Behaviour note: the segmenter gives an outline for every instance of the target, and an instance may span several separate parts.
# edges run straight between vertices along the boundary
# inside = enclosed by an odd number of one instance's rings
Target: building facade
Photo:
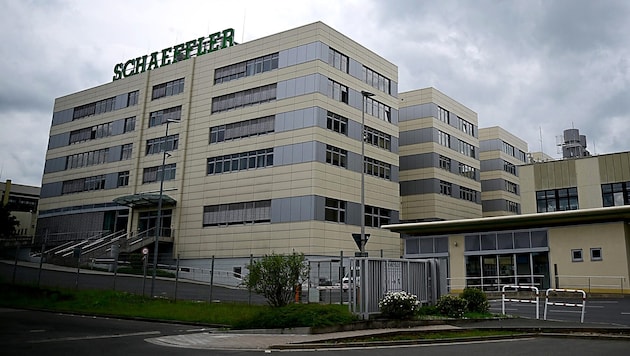
[[[479,129],[481,180],[481,196],[483,217],[521,214],[519,167],[527,162],[526,154],[529,150],[526,142],[500,127],[499,126],[484,128]]]
[[[16,228],[16,236],[24,238],[28,237],[33,238],[35,234],[35,230],[37,218],[40,191],[39,187],[17,184],[13,183],[10,179],[0,183],[0,203],[9,210],[10,214],[15,217],[19,224]]]
[[[399,116],[400,134],[400,171],[401,221],[425,221],[473,218],[482,216],[478,128],[478,114],[432,87],[400,94],[400,112]]]
[[[319,22],[246,43],[234,44],[229,30],[117,65],[113,82],[56,99],[43,180],[39,230],[58,235],[78,231],[108,232],[124,230],[129,234],[152,233],[157,225],[158,204],[162,203],[160,236],[173,245],[161,259],[179,256],[184,265],[206,264],[213,255],[235,271],[248,263],[249,257],[273,253],[301,252],[308,256],[352,255],[357,249],[351,233],[358,233],[363,218],[369,239],[366,250],[373,255],[401,256],[399,235],[379,226],[399,221],[398,114],[398,67],[324,24]],[[364,193],[365,215],[361,216],[361,175],[365,178]],[[197,56],[189,55],[197,47]]]

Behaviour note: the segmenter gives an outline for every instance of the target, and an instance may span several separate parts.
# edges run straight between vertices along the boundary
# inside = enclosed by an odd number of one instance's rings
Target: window
[[[129,171],[118,172],[117,187],[128,186],[129,184]]]
[[[391,210],[377,207],[369,206],[365,205],[365,226],[372,227],[379,227],[383,225],[386,225],[390,223],[391,214]]]
[[[459,163],[459,173],[460,175],[473,180],[476,180],[477,176],[477,169],[475,168],[462,163]]]
[[[109,151],[109,147],[104,149],[76,154],[66,157],[66,169],[70,169],[86,167],[94,165],[103,164],[107,162]]]
[[[502,151],[511,156],[515,157],[515,150],[514,146],[504,141],[502,141]]]
[[[364,97],[365,108],[364,109],[365,113],[371,115],[380,119],[387,122],[391,122],[391,107],[388,106],[378,101],[377,101],[370,97]]]
[[[546,212],[576,210],[578,209],[578,201],[577,188],[573,187],[574,188],[566,188],[538,191],[536,192],[537,208],[537,213]]]
[[[178,149],[178,140],[179,134],[174,134],[176,135],[171,135],[167,137],[161,137],[153,139],[147,140],[146,149],[146,155],[152,154],[156,154],[165,151],[170,151]]]
[[[451,168],[451,159],[445,156],[440,155],[439,158],[439,168],[446,170],[450,172]]]
[[[329,48],[328,64],[340,70],[345,73],[348,73],[348,62],[349,60],[347,56],[343,54],[332,48]]]
[[[603,207],[630,205],[630,182],[622,182],[620,183],[614,183],[602,184],[601,186],[603,203]]]
[[[152,95],[152,100],[158,99],[164,97],[173,96],[182,93],[184,90],[184,77],[176,80],[165,83],[160,84],[153,86]]]
[[[474,129],[474,125],[466,120],[458,116],[459,129],[463,132],[469,135],[474,137],[475,135]]]
[[[518,195],[518,185],[515,183],[509,181],[505,181],[505,190],[508,192]]]
[[[124,133],[125,133],[134,131],[135,129],[136,118],[135,117],[132,117],[124,119],[124,126],[125,124]]]
[[[244,170],[262,168],[268,167],[273,165],[273,148],[265,149],[216,157],[207,159],[207,174],[209,175],[233,172]]]
[[[391,80],[367,67],[362,67],[362,73],[364,82],[379,90],[391,95]]]
[[[346,204],[347,202],[331,198],[325,198],[325,221],[337,222],[341,223],[345,222]]]
[[[385,133],[367,126],[364,126],[365,130],[364,136],[365,142],[374,146],[385,149],[391,150],[391,136]]]
[[[449,118],[449,114],[448,110],[447,110],[442,107],[438,106],[438,120],[439,120],[445,123],[449,124],[450,122]]]
[[[450,135],[444,132],[440,131],[438,131],[438,143],[443,146],[451,148],[450,147]]]
[[[273,70],[278,68],[278,63],[279,53],[275,53],[242,62],[215,69],[214,78],[214,84],[218,84],[241,78],[258,74]]]
[[[348,104],[348,87],[335,81],[328,79],[328,91],[327,96],[333,99]]]
[[[178,121],[181,119],[181,112],[182,106],[179,106],[170,108],[156,111],[150,113],[149,123],[149,127],[153,127],[158,126],[164,124],[169,120],[173,120]]]
[[[477,193],[475,190],[464,187],[460,187],[460,199],[467,200],[467,201],[476,202],[476,197]]]
[[[276,94],[277,84],[272,84],[245,90],[212,98],[211,111],[213,113],[221,112],[237,108],[268,102],[276,99]]]
[[[591,261],[600,261],[603,259],[602,254],[602,249],[600,248],[591,248],[590,251],[590,255]]]
[[[120,160],[124,160],[131,159],[132,151],[133,144],[129,143],[131,144],[124,144],[122,147],[121,151],[121,155]]]
[[[328,111],[327,114],[327,129],[340,133],[344,135],[348,135],[347,134],[348,119],[342,116],[336,114],[332,112]]]
[[[154,167],[144,168],[143,173],[143,183],[150,183],[160,181],[162,176],[162,171],[161,166]],[[176,164],[168,164],[164,166],[164,180],[174,180],[176,172]]]
[[[391,164],[390,164],[377,160],[371,158],[365,157],[364,168],[364,173],[369,175],[386,179],[390,179],[391,173]]]
[[[583,260],[582,249],[573,249],[571,250],[572,262],[582,262]]]
[[[127,102],[128,102],[127,106],[134,106],[138,104],[139,91],[135,91],[128,93]]]
[[[468,143],[463,141],[459,141],[459,152],[464,155],[469,157],[476,158],[476,148],[472,145]]]
[[[518,214],[520,213],[519,204],[515,202],[507,200],[506,201],[506,211]]]
[[[115,110],[116,104],[116,97],[112,97],[106,99],[79,106],[73,108],[73,120],[75,120],[94,115],[96,115],[108,112]],[[118,105],[124,107],[133,106],[137,104],[139,91],[136,91],[128,93],[126,105]]]
[[[203,213],[203,227],[214,226],[241,225],[246,224],[263,223],[267,223],[271,221],[271,200],[263,200],[259,201],[255,201],[204,206]]]
[[[451,196],[452,194],[452,183],[447,182],[445,181],[441,181],[439,182],[440,188],[440,194],[445,195]]]
[[[275,119],[275,115],[271,115],[254,119],[242,121],[234,123],[212,127],[210,129],[210,143],[216,143],[241,138],[249,137],[274,132]]]
[[[517,175],[516,166],[513,164],[509,162],[505,161],[503,161],[503,167],[504,171],[512,174],[516,176]]]
[[[520,150],[518,150],[516,157],[519,160],[523,162],[526,162],[526,153],[524,151]]]
[[[347,167],[347,151],[330,145],[326,145],[326,162],[333,165],[343,167]]]
[[[87,191],[93,191],[106,189],[105,188],[106,175],[99,175],[85,178],[75,179],[62,182],[62,195]]]

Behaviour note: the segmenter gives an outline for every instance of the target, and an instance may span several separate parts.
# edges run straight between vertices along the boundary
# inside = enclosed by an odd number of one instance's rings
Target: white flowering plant
[[[387,292],[383,298],[379,302],[379,307],[382,315],[389,318],[403,319],[412,317],[420,307],[420,303],[417,298],[417,296],[403,291],[398,292]]]

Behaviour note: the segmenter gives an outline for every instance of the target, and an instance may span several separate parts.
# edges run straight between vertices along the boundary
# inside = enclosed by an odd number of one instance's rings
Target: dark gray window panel
[[[323,76],[316,74],[311,74],[311,75],[295,78],[283,81],[277,83],[276,96],[277,100],[299,96],[312,93],[319,89],[321,84],[319,79]]]
[[[354,140],[360,141],[362,137],[361,122],[359,122],[349,119],[348,122],[348,137],[349,137]]]
[[[274,165],[277,166],[295,164],[306,162],[318,161],[317,151],[322,146],[323,147],[322,162],[325,162],[325,146],[318,142],[312,141],[301,143],[282,146],[274,147]]]
[[[481,160],[480,163],[480,170],[484,172],[500,170],[502,171],[503,169],[503,160],[501,159],[493,159],[489,160]]]
[[[115,162],[120,161],[121,157],[122,150],[122,146],[115,146],[109,148],[108,157],[108,162]]]
[[[397,109],[391,108],[391,123],[395,125],[398,125],[399,121],[399,114]]]
[[[346,220],[345,224],[350,225],[361,226],[361,207],[360,203],[350,202],[346,202]],[[360,234],[360,230],[356,232]],[[353,236],[349,236],[350,239]]]
[[[438,108],[436,104],[432,103],[425,104],[417,105],[405,107],[400,109],[399,117],[399,121],[406,121],[423,118],[432,117],[437,118],[438,115],[437,110]]]
[[[455,184],[453,184],[452,187],[452,197],[459,199],[460,195],[460,186]],[[475,196],[475,200],[474,203],[479,204],[481,204],[481,192],[477,191],[474,192],[476,192]]]
[[[117,120],[113,122],[112,123],[112,135],[119,135],[124,133],[125,125],[125,119],[120,119],[122,120]]]
[[[505,190],[505,180],[501,179],[491,179],[489,180],[485,180],[481,181],[481,187],[482,191],[498,191]]]
[[[295,130],[316,125],[321,125],[318,123],[322,122],[325,129],[326,125],[326,111],[318,107],[307,108],[299,110],[276,114],[274,132],[279,132]]]
[[[328,50],[328,46],[320,42],[313,42],[308,44],[295,47],[285,50],[279,52],[278,61],[278,68],[283,68],[318,59],[325,61],[327,61]]]
[[[502,140],[498,139],[492,139],[490,140],[484,140],[479,142],[480,146],[480,150],[481,152],[501,150]]]
[[[52,123],[52,127],[53,126],[65,123],[70,122],[73,120],[73,115],[74,109],[72,108],[53,113]]]
[[[44,173],[51,173],[55,172],[64,171],[66,168],[67,157],[59,157],[59,158],[55,158],[47,160],[46,160],[44,169]]]
[[[391,167],[390,176],[390,181],[395,182],[399,182],[399,167],[397,166],[392,165]]]
[[[129,95],[130,94],[127,93],[123,94],[117,95],[115,99],[114,110],[117,110],[125,108],[128,106],[128,99]]]
[[[361,157],[360,153],[356,153],[349,151],[347,153],[347,169],[353,172],[355,172],[360,173],[362,170],[362,166]]]
[[[400,152],[399,151],[399,140],[397,137],[393,137],[392,135],[391,140],[391,152],[396,153]]]
[[[48,149],[52,149],[66,146],[69,144],[70,132],[66,132],[59,134],[50,136],[48,145]]]
[[[41,190],[40,193],[40,198],[47,198],[61,196],[62,194],[62,190],[63,182],[54,182],[52,183],[48,183],[42,184]]]
[[[400,146],[410,145],[415,144],[427,142],[437,142],[437,135],[438,131],[433,128],[425,128],[421,129],[406,131],[401,131],[400,133],[399,142]]]
[[[400,182],[400,196],[407,196],[423,194],[440,193],[439,181],[438,179],[430,178],[428,179],[421,179],[417,180],[407,181]]]
[[[105,179],[105,189],[114,189],[118,187],[118,177],[119,173],[117,172],[113,172],[115,173],[107,173]]]
[[[315,219],[313,220],[320,221],[325,221],[325,197],[321,196],[314,196],[315,208],[314,213]]]
[[[355,78],[361,81],[363,81],[363,75],[362,68],[363,70],[363,65],[354,59],[353,58],[349,58],[349,64],[348,62],[349,68],[349,74]]]
[[[399,211],[392,210],[391,212],[390,223],[391,224],[396,224],[400,222],[399,213]]]
[[[483,212],[504,211],[508,211],[507,208],[507,200],[503,199],[496,199],[492,200],[486,200],[482,201],[482,210]],[[519,204],[517,214],[521,214],[520,206]]]
[[[300,196],[298,197],[291,197],[275,199],[271,200],[271,223],[277,223],[295,222],[304,221],[315,220],[315,216],[316,196]],[[322,211],[322,221],[324,216]],[[324,201],[322,200],[322,205]]]
[[[413,155],[407,156],[400,156],[399,160],[400,166],[400,170],[409,170],[426,168],[437,167],[439,166],[439,155],[436,153],[424,153],[422,154]]]

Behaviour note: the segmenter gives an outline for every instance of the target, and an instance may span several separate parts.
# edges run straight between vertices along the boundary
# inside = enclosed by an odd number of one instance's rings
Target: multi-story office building
[[[158,206],[162,202],[161,240],[173,243],[170,256],[180,256],[184,265],[207,264],[211,255],[224,262],[222,267],[237,270],[248,262],[250,255],[301,252],[308,256],[338,256],[342,250],[347,257],[358,250],[351,234],[359,233],[362,219],[370,236],[365,250],[373,255],[400,256],[399,235],[379,227],[399,220],[398,117],[397,67],[344,35],[319,22],[256,40],[235,45],[231,29],[115,65],[113,82],[56,99],[44,174],[38,229],[53,234],[80,231],[120,231],[151,233],[156,226]],[[364,193],[365,214],[361,217],[362,203],[361,175],[365,178]],[[469,121],[476,125],[476,116],[470,115]]]
[[[0,204],[8,209],[11,215],[16,218],[19,224],[16,228],[16,235],[19,237],[33,237],[35,233],[38,206],[40,191],[39,187],[16,184],[9,180],[5,182],[0,182]]]
[[[399,115],[400,135],[400,175],[401,221],[422,221],[476,218],[482,216],[480,172],[478,127],[478,114],[432,87],[400,94],[400,111]]]
[[[521,214],[519,166],[526,163],[526,154],[528,147],[526,142],[500,127],[497,126],[479,129],[481,180],[481,198],[484,217]]]

